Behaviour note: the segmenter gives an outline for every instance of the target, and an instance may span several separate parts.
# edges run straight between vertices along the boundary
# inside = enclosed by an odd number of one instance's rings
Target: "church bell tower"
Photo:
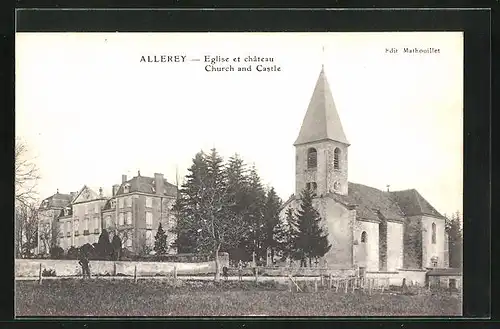
[[[294,144],[296,151],[296,196],[300,196],[304,189],[312,189],[318,197],[331,193],[346,195],[348,191],[348,150],[349,144],[344,133],[340,119],[330,89],[323,66],[321,70],[298,136]]]

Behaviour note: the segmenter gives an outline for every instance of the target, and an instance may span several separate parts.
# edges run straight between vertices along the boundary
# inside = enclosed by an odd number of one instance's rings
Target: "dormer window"
[[[129,193],[130,189],[130,185],[129,184],[125,184],[124,187],[124,193]]]
[[[310,169],[316,169],[317,167],[317,150],[314,148],[309,148],[307,152],[307,168]]]

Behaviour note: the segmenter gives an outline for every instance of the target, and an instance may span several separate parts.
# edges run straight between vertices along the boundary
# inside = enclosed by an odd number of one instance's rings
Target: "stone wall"
[[[427,216],[422,216],[422,259],[424,267],[432,267],[431,260],[433,257],[437,257],[438,260],[437,267],[445,267],[445,239],[446,235],[445,228],[445,221],[444,219]],[[432,243],[432,226],[433,222],[436,226],[436,243]]]
[[[354,247],[356,254],[356,266],[365,267],[367,271],[379,271],[379,224],[375,222],[361,221],[357,220],[355,225],[354,234]],[[366,232],[366,242],[361,242],[361,236],[363,232]]]
[[[348,156],[347,145],[330,140],[328,141],[323,141],[296,146],[296,195],[300,195],[308,182],[317,182],[317,192],[318,196],[324,195],[330,191],[334,192],[334,182],[339,180],[340,186],[340,193],[347,194],[348,162]],[[313,169],[307,169],[308,148],[315,148],[317,152],[317,167]],[[333,153],[337,146],[341,151],[339,164],[340,170],[334,169],[334,160]]]
[[[175,266],[178,274],[208,274],[215,273],[215,261],[195,263],[163,262],[144,262],[122,261],[112,262],[114,261],[90,261],[90,269],[92,275],[111,275],[115,274],[134,275],[134,270],[137,265],[137,275],[142,276],[167,275],[173,272]],[[39,274],[40,264],[42,264],[42,271],[45,269],[50,269],[55,271],[57,276],[70,276],[81,275],[81,267],[78,263],[78,260],[60,260],[16,259],[15,264],[15,277],[38,276]],[[228,256],[221,256],[221,267],[230,265]]]
[[[400,268],[403,268],[403,224],[395,222],[387,222],[387,271],[395,271]]]
[[[420,216],[413,216],[406,218],[405,222],[404,233],[404,250],[403,267],[406,269],[420,269],[423,267],[422,260],[422,222]]]
[[[413,284],[417,284],[421,286],[424,286],[426,282],[426,275],[427,271],[423,270],[407,270],[399,269],[395,272],[367,272],[366,275],[367,278],[389,278],[389,284],[394,285],[401,286],[404,278],[406,280],[406,284],[409,285]]]

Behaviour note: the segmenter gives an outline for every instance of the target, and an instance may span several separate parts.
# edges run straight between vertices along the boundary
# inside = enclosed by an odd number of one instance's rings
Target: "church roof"
[[[400,207],[406,216],[423,215],[428,215],[445,218],[437,210],[414,189],[400,191],[390,192],[395,200],[397,201]]]
[[[40,209],[63,208],[67,205],[72,201],[73,196],[69,194],[64,194],[57,192],[57,193],[43,200],[40,205]]]
[[[322,68],[315,87],[297,139],[293,145],[298,145],[323,140],[332,140],[347,144],[349,144],[344,133],[342,126],[330,89],[324,70],[324,68]]]
[[[404,220],[405,215],[396,201],[392,196],[391,192],[386,192],[369,186],[348,182],[348,195],[341,195],[332,193],[332,197],[336,200],[348,205],[356,205],[356,211],[357,217],[372,220],[379,220],[380,217],[391,220]]]
[[[444,218],[437,210],[414,189],[400,191],[388,192],[364,185],[348,182],[348,195],[341,195],[332,193],[331,197],[337,201],[349,206],[356,205],[356,211],[357,217],[365,219],[374,220],[380,219],[381,217],[390,220],[402,220],[406,217],[418,215],[430,215],[435,217]]]
[[[117,195],[124,194],[124,186],[129,183],[129,193],[136,192],[144,193],[149,194],[156,194],[155,189],[155,178],[143,176],[139,176],[134,177],[126,182],[121,184],[116,194]],[[172,196],[177,196],[177,187],[169,182],[164,178],[164,188],[163,195]]]

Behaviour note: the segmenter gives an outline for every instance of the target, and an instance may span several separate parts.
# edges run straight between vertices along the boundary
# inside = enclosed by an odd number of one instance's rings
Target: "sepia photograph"
[[[270,317],[433,316],[462,316],[464,40],[462,32],[208,33],[17,33],[15,40],[15,317]]]

